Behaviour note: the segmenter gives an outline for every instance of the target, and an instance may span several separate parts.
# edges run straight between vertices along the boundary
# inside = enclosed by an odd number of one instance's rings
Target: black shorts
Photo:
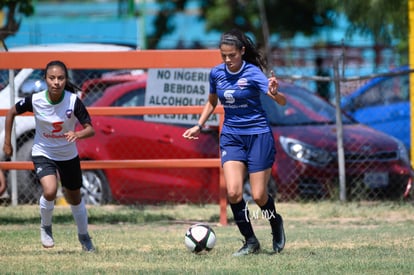
[[[49,159],[43,156],[33,156],[32,159],[35,168],[35,172],[39,180],[43,177],[49,175],[57,175],[58,171],[60,179],[62,186],[70,190],[74,190],[82,188],[82,174],[80,166],[80,160],[78,156],[73,159],[64,161],[57,161]]]

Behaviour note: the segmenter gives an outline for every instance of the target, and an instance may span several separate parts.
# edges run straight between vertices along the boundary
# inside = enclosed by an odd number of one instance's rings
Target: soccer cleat
[[[237,252],[233,253],[233,256],[237,257],[240,256],[244,256],[249,254],[253,254],[259,252],[260,248],[260,244],[256,237],[254,236],[246,240],[244,244]]]
[[[44,248],[50,248],[54,247],[54,242],[52,232],[52,227],[51,225],[49,226],[41,226],[40,229],[41,241]]]
[[[276,214],[276,222],[273,226],[272,224],[273,245],[273,248],[274,252],[279,253],[284,249],[285,244],[286,240],[283,224],[283,220],[281,216],[282,215]]]
[[[82,249],[87,252],[94,252],[95,250],[95,248],[91,240],[91,238],[88,233],[86,234],[78,234],[78,238],[82,246]]]

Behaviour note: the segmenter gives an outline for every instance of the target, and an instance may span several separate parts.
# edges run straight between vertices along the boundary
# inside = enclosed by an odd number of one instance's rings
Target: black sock
[[[261,208],[263,217],[265,217],[269,221],[271,225],[276,225],[277,223],[276,214],[276,210],[274,200],[269,194],[267,202],[262,206],[259,207]]]
[[[254,237],[254,234],[252,226],[250,221],[249,212],[247,208],[247,206],[244,200],[243,199],[239,202],[234,204],[230,203],[231,209],[233,213],[234,219],[239,229],[240,233],[244,236],[246,240],[252,237]]]

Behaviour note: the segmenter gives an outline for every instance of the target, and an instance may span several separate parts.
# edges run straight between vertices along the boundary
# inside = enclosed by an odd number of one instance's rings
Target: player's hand
[[[187,139],[198,139],[198,136],[200,132],[200,128],[196,125],[197,126],[193,126],[193,127],[188,129],[184,132],[183,137]]]
[[[269,79],[268,89],[269,91],[272,95],[276,95],[278,92],[278,82],[274,74],[273,69],[271,72],[271,77]]]
[[[13,153],[13,149],[12,145],[8,143],[4,143],[3,147],[3,151],[6,156],[7,157],[11,157]]]
[[[78,138],[78,137],[75,132],[71,131],[68,131],[68,132],[64,134],[66,138],[67,141],[73,143],[71,142],[75,142]]]

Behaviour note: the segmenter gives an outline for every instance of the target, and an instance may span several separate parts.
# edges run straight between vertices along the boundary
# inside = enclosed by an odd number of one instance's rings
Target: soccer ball
[[[186,246],[188,250],[194,253],[198,253],[204,251],[208,251],[212,250],[214,246],[216,241],[216,237],[215,233],[211,227],[205,224],[198,223],[200,224],[195,224],[190,227],[186,232],[184,241]]]

